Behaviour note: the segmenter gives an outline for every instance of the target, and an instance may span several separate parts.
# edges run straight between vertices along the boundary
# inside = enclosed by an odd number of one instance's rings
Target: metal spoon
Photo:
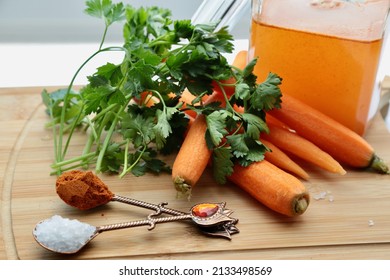
[[[58,249],[42,241],[42,239],[37,234],[39,226],[49,220],[43,220],[36,225],[33,231],[33,235],[36,242],[46,249],[55,252],[65,254],[73,254],[78,252],[99,234],[105,231],[121,229],[149,225],[148,231],[154,229],[156,224],[185,220],[192,220],[199,228],[202,232],[208,235],[223,237],[231,239],[231,235],[239,232],[235,225],[237,224],[238,220],[230,217],[232,211],[225,208],[225,203],[206,203],[198,204],[192,207],[190,212],[186,213],[164,207],[165,204],[155,205],[140,201],[135,200],[136,203],[142,203],[142,206],[148,208],[155,210],[155,212],[149,215],[146,219],[100,226],[95,228],[92,234],[83,238],[84,242],[80,243],[75,249]],[[163,217],[157,217],[163,213],[168,213],[175,216]],[[90,226],[88,224],[83,225]]]
[[[130,198],[119,195],[114,194],[112,198],[111,197],[111,201],[115,201],[127,204],[144,208],[152,210],[155,210],[157,214],[163,213],[173,215],[183,215],[187,213],[181,211],[164,207],[169,204],[166,202],[161,203],[157,205],[158,204],[154,204]]]
[[[85,172],[76,170],[64,173],[57,179],[56,190],[59,197],[67,204],[81,210],[87,210],[106,204],[111,201],[115,201],[131,205],[145,208],[173,215],[181,215],[185,213],[180,211],[164,207],[168,203],[163,203],[157,205],[118,195],[114,194],[107,185],[104,184],[96,175],[89,171]],[[92,179],[97,180],[100,184],[93,184],[90,182]],[[77,187],[71,184],[76,182],[78,181]],[[88,180],[84,178],[88,176]],[[60,184],[59,181],[63,181]],[[98,187],[95,185],[101,185]]]

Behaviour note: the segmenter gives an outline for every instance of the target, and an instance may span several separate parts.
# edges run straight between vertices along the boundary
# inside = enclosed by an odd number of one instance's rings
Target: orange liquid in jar
[[[290,95],[299,99],[333,118],[363,136],[367,126],[370,104],[375,82],[380,53],[383,39],[369,42],[352,40],[270,26],[252,20],[250,50],[251,57],[258,57],[255,73],[262,82],[270,72],[276,73],[283,78],[282,93]]]

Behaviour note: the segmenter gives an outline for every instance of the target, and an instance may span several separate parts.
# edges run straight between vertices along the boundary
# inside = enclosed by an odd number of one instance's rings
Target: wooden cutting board
[[[114,193],[152,203],[169,202],[168,207],[187,212],[194,204],[204,202],[227,202],[227,208],[234,210],[233,217],[238,218],[240,233],[232,236],[232,240],[208,237],[201,234],[191,223],[179,222],[158,225],[151,232],[144,227],[105,232],[97,237],[80,253],[73,255],[59,255],[45,250],[34,241],[32,231],[36,223],[55,214],[76,219],[96,226],[145,218],[151,211],[115,202],[89,211],[81,211],[64,204],[55,193],[55,176],[49,176],[53,155],[51,132],[43,128],[48,119],[41,104],[40,93],[43,88],[0,88],[0,191],[1,199],[0,234],[0,259],[191,259],[390,259],[390,176],[347,169],[347,176],[338,176],[324,172],[309,165],[304,165],[312,177],[305,183],[313,197],[307,213],[297,218],[289,218],[276,214],[263,206],[232,184],[221,186],[214,183],[210,173],[206,172],[194,190],[191,201],[177,199],[169,175],[134,177],[130,175],[121,180],[116,176],[101,175]],[[383,159],[390,165],[390,134],[379,114],[375,119],[366,137]],[[84,139],[80,134],[76,142],[83,143]],[[71,148],[77,150],[81,146],[74,143]]]

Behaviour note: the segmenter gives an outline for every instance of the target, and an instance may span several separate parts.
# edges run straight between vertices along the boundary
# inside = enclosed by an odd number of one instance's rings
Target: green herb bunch
[[[205,24],[193,25],[190,20],[172,20],[170,11],[159,7],[141,8],[136,9],[129,5],[115,4],[108,0],[88,0],[86,4],[86,13],[104,20],[105,27],[99,48],[78,69],[68,87],[50,93],[44,90],[41,95],[51,119],[46,125],[52,129],[54,137],[54,153],[53,174],[60,174],[65,171],[77,168],[90,168],[94,166],[96,172],[116,172],[122,177],[129,173],[139,177],[147,172],[159,173],[163,171],[170,172],[170,167],[160,157],[177,152],[183,140],[188,124],[188,118],[185,111],[190,109],[206,116],[208,129],[205,136],[209,147],[213,152],[214,175],[218,183],[224,183],[227,175],[231,174],[235,162],[245,166],[253,162],[262,160],[267,149],[260,141],[260,133],[268,131],[265,119],[265,112],[280,105],[281,92],[279,88],[281,78],[271,73],[263,83],[256,83],[256,77],[252,72],[257,60],[250,61],[245,69],[241,70],[230,65],[223,54],[233,52],[233,38],[225,28],[215,31],[215,24]],[[97,68],[97,72],[88,77],[88,83],[77,92],[74,88],[74,81],[81,70],[88,62],[102,52],[123,52],[123,61],[119,64],[108,63]],[[106,34],[112,23],[124,21],[123,32],[124,41],[122,46],[104,47]],[[76,156],[68,156],[74,133],[85,133],[88,137],[81,154]],[[225,102],[202,103],[202,98],[213,93],[215,85],[219,86]],[[196,97],[192,105],[183,106],[180,96],[186,88]],[[230,97],[225,93],[223,81],[235,77],[235,93]],[[146,106],[141,95],[146,92],[158,101],[152,106]],[[244,112],[240,113],[234,110],[234,106],[244,107]]]

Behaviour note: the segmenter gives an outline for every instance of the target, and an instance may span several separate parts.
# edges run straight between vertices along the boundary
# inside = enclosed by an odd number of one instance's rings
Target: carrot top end
[[[173,181],[175,188],[177,191],[177,198],[186,197],[187,197],[189,201],[191,197],[191,194],[192,186],[185,181],[185,179],[179,176],[176,176]]]
[[[384,174],[390,174],[390,170],[387,164],[381,158],[374,154],[373,158],[372,159],[371,164],[368,166],[372,169],[379,173]]]
[[[298,197],[294,200],[293,207],[293,214],[296,215],[294,216],[303,214],[307,209],[308,208],[310,199],[308,194],[306,193],[303,195]]]

